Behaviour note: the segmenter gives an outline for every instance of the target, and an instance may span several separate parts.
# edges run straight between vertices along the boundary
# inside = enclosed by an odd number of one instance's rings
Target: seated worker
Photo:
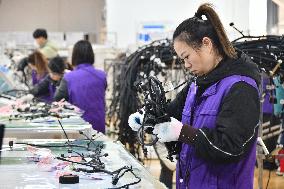
[[[48,39],[47,31],[44,29],[36,29],[33,33],[33,38],[35,39],[36,43],[39,47],[38,51],[39,50],[47,59],[50,59],[56,57],[58,54],[58,49],[56,45]]]
[[[38,51],[34,51],[33,53],[29,55],[27,59],[28,65],[32,70],[32,85],[36,85],[38,83],[43,79],[45,78],[48,73],[48,65],[47,67],[48,62],[47,60],[42,53]]]
[[[48,62],[49,73],[44,79],[33,88],[29,91],[32,95],[36,97],[40,97],[40,99],[48,103],[51,103],[53,100],[54,94],[56,90],[56,87],[59,86],[61,80],[64,74],[65,68],[65,64],[62,58],[60,57],[56,57],[52,59],[51,59],[49,63]]]
[[[82,40],[77,42],[74,46],[72,56],[72,65],[74,66],[74,70],[68,73],[66,73],[61,81],[59,88],[56,91],[54,99],[59,102],[63,98],[72,104],[78,107],[84,111],[83,119],[91,124],[94,129],[103,133],[105,133],[105,92],[107,85],[106,76],[106,72],[93,68],[94,60],[94,55],[92,47],[90,43],[86,40]]]

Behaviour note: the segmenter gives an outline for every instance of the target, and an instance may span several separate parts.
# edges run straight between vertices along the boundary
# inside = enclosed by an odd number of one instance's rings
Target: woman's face
[[[216,67],[219,62],[215,52],[213,48],[213,45],[210,39],[204,36],[201,47],[199,49],[195,49],[190,46],[185,42],[177,39],[174,42],[174,48],[179,58],[185,63],[185,67],[193,74],[197,76],[201,76],[206,74],[208,73]]]

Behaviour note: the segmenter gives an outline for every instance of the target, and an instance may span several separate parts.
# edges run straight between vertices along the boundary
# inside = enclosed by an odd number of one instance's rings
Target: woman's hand
[[[160,142],[166,142],[177,141],[179,137],[181,130],[183,126],[183,124],[179,121],[172,117],[170,122],[166,122],[158,124],[157,123],[154,127],[153,134],[156,134],[159,139]]]

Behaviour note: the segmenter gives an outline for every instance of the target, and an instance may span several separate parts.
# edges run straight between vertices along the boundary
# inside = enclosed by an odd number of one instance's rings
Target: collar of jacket
[[[260,74],[258,66],[245,54],[243,53],[239,53],[237,59],[225,58],[224,59],[220,61],[216,68],[206,75],[198,77],[197,76],[196,84],[204,90],[205,89],[210,86],[216,83],[224,78],[234,75],[238,75],[245,76],[249,77],[255,80],[258,85],[260,84]]]
[[[88,67],[93,66],[92,64],[88,63],[84,63],[77,65],[75,68],[75,70],[78,70],[79,69]]]
[[[47,45],[48,41],[47,39],[45,42],[45,43],[39,46],[41,48],[43,48]]]
[[[202,95],[202,97],[205,97],[210,96],[216,94],[217,90],[217,86],[218,82],[214,84],[208,88],[207,87],[207,91],[206,89],[205,91]]]

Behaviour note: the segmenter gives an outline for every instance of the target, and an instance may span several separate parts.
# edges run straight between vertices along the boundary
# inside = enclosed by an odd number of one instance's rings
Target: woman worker
[[[58,101],[64,98],[66,100],[72,104],[78,107],[84,111],[83,118],[86,121],[92,124],[92,128],[103,133],[105,132],[105,92],[107,85],[106,76],[105,72],[97,69],[93,67],[94,61],[94,55],[93,50],[91,45],[88,41],[82,40],[77,42],[74,46],[72,56],[72,65],[75,67],[73,71],[65,74],[55,94],[55,100]]]
[[[219,17],[210,4],[203,4],[198,9],[194,17],[184,20],[176,29],[173,35],[174,48],[180,59],[184,62],[185,66],[190,72],[196,76],[196,81],[184,88],[171,103],[168,108],[168,113],[172,116],[170,122],[161,123],[156,125],[153,131],[157,136],[161,142],[178,141],[182,142],[182,147],[177,165],[177,171],[176,188],[181,189],[185,188],[196,189],[253,189],[254,167],[256,159],[256,142],[260,108],[258,86],[260,82],[260,75],[257,66],[251,62],[250,58],[241,53],[237,53],[229,41]],[[143,117],[139,113],[135,113],[129,116],[129,124],[132,129],[136,130],[141,126],[139,120]]]

